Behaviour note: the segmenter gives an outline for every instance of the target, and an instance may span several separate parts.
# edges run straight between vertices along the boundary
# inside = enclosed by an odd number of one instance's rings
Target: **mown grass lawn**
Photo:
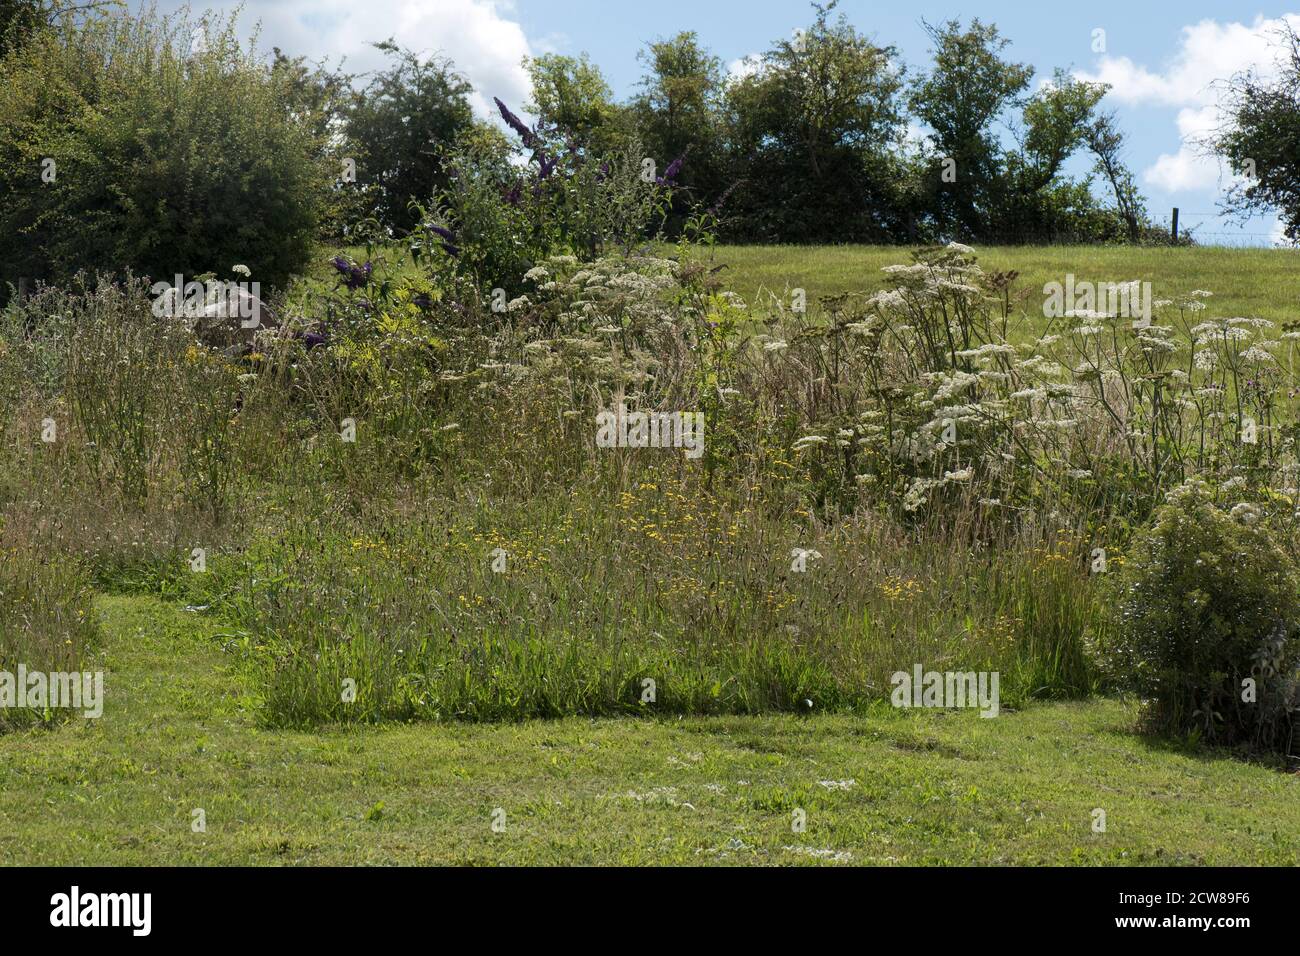
[[[1118,701],[1041,705],[986,721],[969,712],[881,713],[874,716],[565,720],[498,725],[426,724],[289,732],[259,728],[256,702],[230,654],[222,652],[222,625],[153,598],[106,597],[98,604],[105,623],[106,708],[104,718],[0,737],[0,861],[9,864],[776,864],[1300,864],[1300,776],[1216,755],[1155,746],[1132,733],[1135,707]],[[1092,832],[1093,808],[1106,811],[1106,833]],[[206,832],[192,832],[192,810],[206,813]],[[806,811],[806,831],[791,832],[794,810]],[[504,832],[493,832],[494,809],[504,810]]]
[[[1077,282],[1105,283],[1138,280],[1151,282],[1153,297],[1182,301],[1193,289],[1213,292],[1201,317],[1260,317],[1279,323],[1300,320],[1300,251],[1289,249],[1258,249],[1211,247],[1176,247],[1041,246],[1037,247],[976,247],[980,264],[987,272],[1015,270],[1019,275],[1013,288],[1025,295],[1021,307],[1028,316],[1042,316],[1044,284],[1063,281],[1072,272]],[[790,289],[805,288],[810,310],[822,296],[883,288],[882,266],[911,262],[908,247],[854,246],[752,246],[719,246],[713,251],[729,287],[750,301],[761,302],[760,293],[784,294]]]

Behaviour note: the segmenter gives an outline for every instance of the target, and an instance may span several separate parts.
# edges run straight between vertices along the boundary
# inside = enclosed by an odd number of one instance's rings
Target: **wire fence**
[[[1190,235],[1197,244],[1205,246],[1298,248],[1295,244],[1285,238],[1279,229],[1268,230],[1250,229],[1201,228],[1207,225],[1223,227],[1221,211],[1203,211],[1175,209],[1179,224],[1179,233]],[[1201,222],[1189,221],[1197,219]]]

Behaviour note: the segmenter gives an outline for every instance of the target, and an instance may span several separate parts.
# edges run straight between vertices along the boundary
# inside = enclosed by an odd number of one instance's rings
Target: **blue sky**
[[[1105,105],[1115,107],[1129,140],[1128,157],[1153,214],[1162,219],[1177,205],[1184,224],[1196,226],[1203,240],[1267,245],[1277,232],[1274,217],[1255,218],[1241,227],[1215,214],[1227,173],[1195,147],[1195,139],[1220,122],[1215,83],[1246,67],[1272,68],[1276,47],[1270,38],[1279,18],[1288,17],[1300,28],[1300,0],[1289,5],[1189,0],[1180,3],[1107,0],[1072,4],[995,0],[880,2],[843,0],[838,7],[856,27],[883,45],[894,45],[911,73],[926,66],[929,44],[922,23],[977,16],[997,24],[1011,43],[1006,55],[1034,66],[1040,80],[1060,66],[1086,77],[1113,83]],[[246,0],[241,23],[262,23],[262,44],[317,58],[346,58],[350,68],[365,70],[378,62],[367,44],[393,35],[407,47],[449,55],[482,93],[476,107],[486,115],[493,94],[515,104],[525,101],[528,90],[520,59],[540,52],[589,53],[620,97],[634,93],[643,68],[636,56],[648,41],[690,29],[726,64],[735,64],[812,20],[811,6],[792,0],[400,0]],[[1105,52],[1094,52],[1095,30],[1104,30]],[[176,0],[162,0],[161,9],[177,8]],[[233,3],[211,3],[213,9],[233,9]]]

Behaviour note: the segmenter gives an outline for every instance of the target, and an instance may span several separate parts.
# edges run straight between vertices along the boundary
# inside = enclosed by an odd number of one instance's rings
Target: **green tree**
[[[1030,66],[1003,61],[1000,54],[1010,42],[1001,36],[996,26],[975,19],[965,31],[956,19],[939,26],[925,25],[934,45],[932,70],[914,79],[908,102],[914,114],[930,128],[935,150],[931,163],[932,210],[941,227],[955,232],[963,238],[975,238],[984,232],[989,213],[1002,198],[998,181],[1003,154],[993,126],[996,120],[1020,97],[1031,81],[1033,70]]]
[[[1229,210],[1243,217],[1276,209],[1284,224],[1286,237],[1300,243],[1300,35],[1289,25],[1279,31],[1284,53],[1279,74],[1275,79],[1264,78],[1256,69],[1233,76],[1226,88],[1228,122],[1212,140],[1212,145],[1241,179],[1230,187],[1225,204]]]
[[[1022,111],[1026,130],[1018,165],[1020,180],[1017,184],[1022,191],[1031,192],[1045,188],[1057,178],[1065,161],[1086,142],[1095,109],[1106,91],[1106,85],[1074,80],[1065,72],[1058,70],[1052,82],[1030,98]]]
[[[1034,94],[1027,93],[1034,75],[1032,67],[1003,59],[1008,42],[993,25],[975,19],[965,30],[956,19],[927,29],[934,44],[932,68],[913,82],[909,97],[910,108],[930,128],[932,147],[926,156],[925,195],[935,233],[969,240],[1028,241],[1069,238],[1079,241],[1103,237],[1114,217],[1103,210],[1091,190],[1091,179],[1074,180],[1065,175],[1065,163],[1080,150],[1105,143],[1096,137],[1096,110],[1107,89],[1106,85],[1076,80],[1060,69]],[[1123,176],[1113,149],[1107,158],[1112,175]],[[1133,213],[1131,180],[1124,195]]]
[[[1139,242],[1147,225],[1145,201],[1137,189],[1132,173],[1123,160],[1124,139],[1113,112],[1100,115],[1087,131],[1088,147],[1095,157],[1095,169],[1110,185],[1116,204],[1116,213],[1124,228],[1126,238],[1131,242]]]
[[[451,61],[438,57],[422,58],[410,50],[400,49],[391,39],[374,45],[393,59],[391,66],[375,75],[365,89],[356,95],[348,112],[346,132],[357,152],[357,182],[374,190],[374,214],[385,227],[403,235],[416,226],[418,213],[411,207],[411,202],[425,203],[448,186],[448,172],[443,156],[459,135],[474,124],[469,98],[473,87],[455,71]]]
[[[661,175],[670,170],[676,190],[667,225],[670,232],[678,229],[694,203],[711,202],[725,189],[728,165],[723,136],[722,104],[723,88],[721,61],[701,46],[694,32],[681,32],[672,37],[651,42],[637,56],[646,68],[640,84],[641,91],[630,103],[643,145]]]
[[[763,56],[755,72],[731,84],[728,91],[729,135],[746,186],[740,201],[747,236],[792,241],[865,241],[900,237],[904,219],[899,188],[904,179],[902,89],[903,73],[892,47],[881,47],[857,32],[842,15],[832,21],[833,4],[814,7],[817,16],[809,29],[777,44]]]
[[[621,107],[615,103],[611,89],[598,67],[592,64],[585,53],[578,58],[556,54],[544,54],[524,61],[532,83],[533,97],[527,108],[538,117],[539,123],[570,138],[576,146],[601,154],[627,138],[626,121]]]
[[[1005,152],[999,180],[995,181],[998,203],[990,212],[988,227],[993,236],[1046,239],[1063,235],[1076,239],[1094,238],[1104,217],[1092,195],[1090,179],[1075,181],[1063,175],[1064,162],[1087,145],[1097,105],[1106,92],[1106,85],[1073,80],[1066,72],[1058,70],[1053,79],[1025,102],[1021,114],[1023,132],[1017,149]]]
[[[40,0],[0,0],[0,56],[25,44],[29,38],[39,27],[47,22],[45,6]]]
[[[61,20],[89,15],[97,11],[124,6],[124,0],[47,0],[0,0],[0,56],[27,43],[35,32],[41,28]]]
[[[345,134],[348,109],[353,99],[353,76],[299,56],[291,58],[278,48],[274,48],[271,66],[275,81],[284,91],[283,107],[294,122],[308,124],[317,148],[316,158],[323,166],[337,171],[322,214],[321,237],[326,240],[342,240],[353,224],[366,217],[375,206],[375,189],[351,180],[351,164],[358,151]]]

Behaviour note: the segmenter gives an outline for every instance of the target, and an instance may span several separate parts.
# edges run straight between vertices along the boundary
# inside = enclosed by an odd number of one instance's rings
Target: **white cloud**
[[[762,54],[752,53],[744,57],[731,61],[727,66],[726,82],[734,82],[756,74],[761,71],[763,63]]]
[[[1177,123],[1182,145],[1177,153],[1160,155],[1152,166],[1143,172],[1145,181],[1168,192],[1213,190],[1217,187],[1220,176],[1219,164],[1213,157],[1207,156],[1199,145],[1219,124],[1219,110],[1215,105],[1196,108],[1190,107],[1178,110]]]
[[[521,61],[533,51],[520,23],[509,18],[514,5],[492,0],[349,0],[265,0],[246,7],[239,20],[244,33],[260,20],[261,25],[260,48],[280,47],[288,54],[335,61],[344,56],[349,72],[367,72],[383,66],[386,58],[369,44],[393,37],[397,43],[421,54],[448,56],[475,89],[471,102],[478,114],[485,117],[498,115],[491,99],[496,95],[518,112],[532,91]],[[219,0],[204,4],[229,13],[238,4]]]
[[[1289,246],[1292,244],[1290,239],[1285,234],[1285,226],[1280,217],[1274,219],[1270,231],[1270,243],[1274,245],[1280,245]]]
[[[1142,173],[1145,183],[1170,193],[1215,188],[1223,173],[1216,158],[1201,145],[1205,137],[1223,124],[1222,97],[1224,82],[1240,72],[1254,68],[1263,76],[1276,75],[1280,50],[1278,32],[1287,22],[1300,30],[1300,14],[1288,14],[1272,20],[1259,16],[1249,25],[1237,22],[1221,23],[1210,18],[1183,28],[1179,51],[1164,68],[1155,71],[1126,57],[1102,56],[1093,71],[1077,71],[1078,78],[1112,85],[1108,96],[1128,105],[1180,107],[1176,119],[1181,142],[1178,152],[1163,154]]]
[[[904,133],[904,141],[910,145],[920,147],[932,145],[932,130],[927,126],[910,119],[906,125]]]

